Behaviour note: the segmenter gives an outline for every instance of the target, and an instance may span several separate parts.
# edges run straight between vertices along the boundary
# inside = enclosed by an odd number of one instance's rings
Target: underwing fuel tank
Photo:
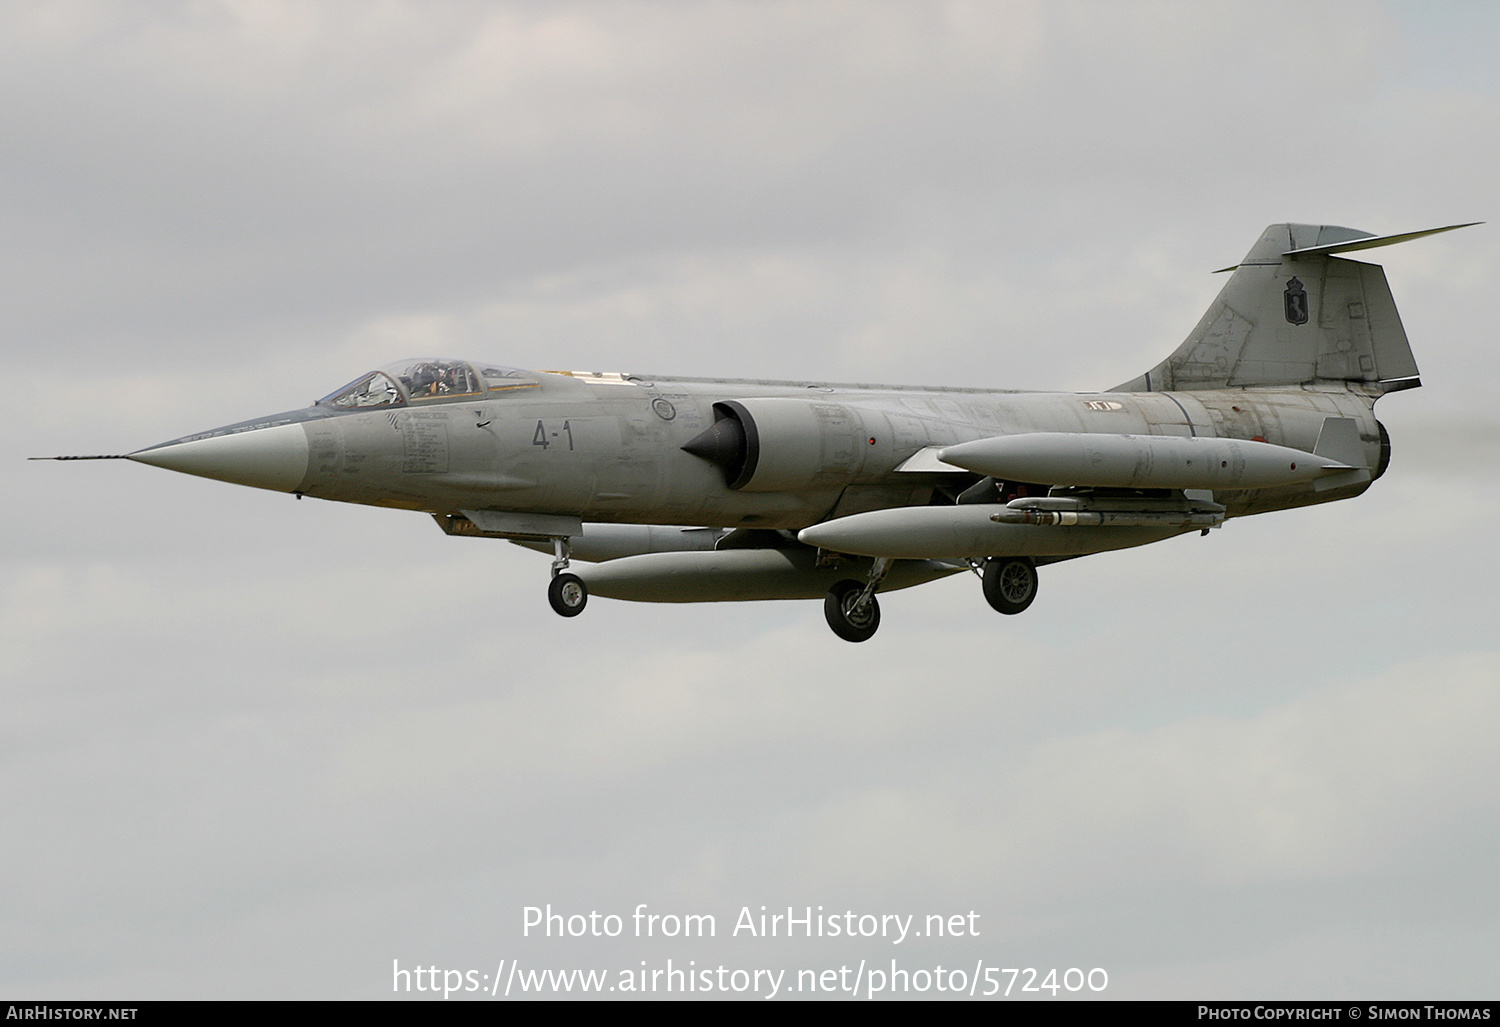
[[[941,560],[999,556],[1072,556],[1132,547],[1164,539],[1194,528],[1178,524],[1158,526],[1045,526],[1034,523],[998,523],[994,515],[1012,508],[995,504],[894,508],[852,515],[809,527],[798,533],[798,541],[833,552],[876,557],[923,560]]]
[[[1257,489],[1311,482],[1325,475],[1353,470],[1349,464],[1307,452],[1263,442],[1227,438],[1069,433],[1027,433],[972,441],[942,449],[937,455],[942,462],[997,479],[1071,486],[1166,489]]]
[[[816,553],[810,549],[734,549],[706,552],[667,552],[625,557],[594,565],[573,567],[573,572],[584,582],[591,594],[618,599],[645,602],[701,602],[824,598],[833,584],[846,579],[864,579],[870,572],[869,560],[842,561],[831,566],[818,566]],[[885,592],[921,584],[968,569],[966,565],[925,561],[897,561],[883,580],[880,591]]]

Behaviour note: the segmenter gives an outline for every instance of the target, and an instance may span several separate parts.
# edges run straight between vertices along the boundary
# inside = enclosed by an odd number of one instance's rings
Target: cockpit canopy
[[[409,403],[423,403],[448,399],[488,396],[498,392],[539,387],[540,381],[533,373],[514,368],[444,359],[414,359],[392,363],[365,375],[350,384],[319,400],[318,404],[344,409],[360,409],[403,406]]]

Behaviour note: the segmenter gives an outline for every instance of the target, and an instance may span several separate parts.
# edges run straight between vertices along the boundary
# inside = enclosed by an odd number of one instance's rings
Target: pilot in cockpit
[[[536,388],[539,383],[533,374],[518,369],[481,365],[479,375],[468,363],[460,361],[425,359],[392,364],[365,376],[318,402],[341,408],[363,408],[404,405],[409,400],[420,401],[531,388]]]

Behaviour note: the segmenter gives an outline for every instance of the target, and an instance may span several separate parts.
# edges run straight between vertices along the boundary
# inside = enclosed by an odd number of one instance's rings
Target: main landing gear
[[[982,578],[982,589],[987,602],[998,612],[1009,615],[1021,613],[1029,607],[1035,598],[1038,586],[1038,575],[1032,560],[1024,557],[993,557],[984,560]]]
[[[849,642],[862,642],[871,638],[879,627],[880,613],[875,593],[886,576],[892,561],[883,557],[874,561],[868,580],[863,583],[850,579],[838,581],[830,589],[825,598],[824,609],[827,622],[836,635]]]
[[[566,571],[570,564],[570,548],[567,538],[553,538],[554,548],[554,558],[552,566],[552,577],[548,587],[548,600],[555,612],[564,617],[574,617],[582,612],[587,602],[588,596],[587,586],[581,578]]]

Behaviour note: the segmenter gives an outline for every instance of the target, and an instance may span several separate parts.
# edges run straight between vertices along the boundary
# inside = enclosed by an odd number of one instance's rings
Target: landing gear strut
[[[825,618],[836,635],[849,642],[864,642],[874,635],[880,623],[880,612],[875,593],[889,569],[891,562],[888,558],[875,559],[867,582],[863,583],[850,579],[841,580],[833,585],[825,598]]]
[[[574,617],[583,611],[588,599],[587,585],[578,576],[567,572],[570,562],[570,548],[567,538],[555,537],[554,541],[554,559],[552,565],[552,578],[548,587],[548,600],[555,612],[564,617]]]
[[[987,559],[984,563],[982,578],[982,587],[985,598],[994,609],[1003,614],[1018,614],[1027,609],[1035,598],[1038,586],[1038,577],[1033,561],[1024,557],[1001,557]]]

